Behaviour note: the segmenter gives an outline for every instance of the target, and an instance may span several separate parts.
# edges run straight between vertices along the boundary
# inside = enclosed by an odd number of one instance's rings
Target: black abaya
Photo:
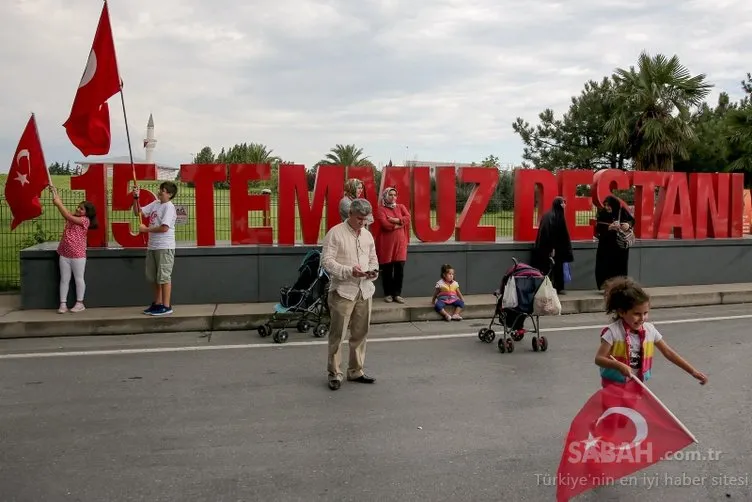
[[[564,279],[564,263],[573,262],[573,252],[571,240],[566,223],[560,198],[556,198],[554,202],[552,209],[542,217],[532,257],[531,265],[546,275],[551,272],[551,280],[555,289],[559,292],[563,291],[565,286]],[[551,270],[551,256],[554,261],[553,270]]]
[[[598,245],[596,255],[595,273],[596,285],[599,290],[603,289],[603,284],[608,280],[614,277],[628,275],[629,249],[620,247],[617,242],[617,231],[608,229],[609,224],[617,221],[621,209],[621,223],[628,223],[630,227],[634,225],[634,219],[628,211],[619,205],[619,209],[610,213],[607,209],[601,209],[598,213],[595,235],[598,239]]]

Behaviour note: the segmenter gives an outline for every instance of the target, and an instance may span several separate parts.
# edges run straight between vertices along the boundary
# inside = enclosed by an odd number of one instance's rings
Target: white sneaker
[[[65,303],[61,303],[59,308],[58,311],[59,314],[63,314],[68,312],[68,309],[66,304]]]
[[[72,313],[80,312],[85,310],[85,307],[83,303],[79,302],[77,302],[71,310]]]

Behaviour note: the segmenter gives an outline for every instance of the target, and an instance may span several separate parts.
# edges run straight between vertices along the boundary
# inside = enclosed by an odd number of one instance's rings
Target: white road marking
[[[17,359],[106,355],[143,354],[152,353],[186,352],[216,350],[249,349],[282,349],[288,347],[327,345],[327,341],[312,341],[289,342],[282,344],[272,343],[261,343],[226,345],[211,345],[149,348],[76,351],[56,352],[40,352],[9,354],[0,354],[0,360]],[[400,342],[465,338],[477,337],[477,331],[470,333],[463,333],[428,335],[414,335],[393,337],[369,338],[368,343]],[[651,321],[656,325],[684,324],[752,319],[752,314],[739,315]],[[602,329],[605,324],[566,326],[540,329],[541,333],[574,331],[596,329]]]

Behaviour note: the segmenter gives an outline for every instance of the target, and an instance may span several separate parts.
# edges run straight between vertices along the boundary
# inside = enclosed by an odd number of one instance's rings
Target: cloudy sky
[[[561,114],[586,81],[634,64],[641,50],[678,56],[693,73],[705,73],[715,86],[711,101],[724,89],[736,100],[741,96],[739,83],[752,68],[752,2],[741,0],[648,1],[636,0],[519,0],[121,0],[110,0],[110,11],[135,156],[143,156],[142,141],[150,111],[156,121],[156,161],[174,165],[185,163],[206,144],[215,150],[241,142],[263,142],[283,159],[311,166],[337,143],[356,143],[376,164],[409,160],[472,162],[494,153],[505,163],[520,163],[522,144],[510,126],[518,115],[533,123],[546,106]],[[36,112],[47,162],[81,160],[81,154],[70,145],[63,128],[88,56],[102,4],[101,0],[3,0],[0,4],[0,61],[4,70],[0,85],[0,171],[6,172],[30,112]],[[128,154],[121,104],[118,95],[110,100],[113,123],[112,156]]]

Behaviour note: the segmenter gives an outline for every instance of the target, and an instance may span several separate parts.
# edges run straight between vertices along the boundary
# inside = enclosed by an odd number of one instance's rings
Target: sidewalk
[[[177,305],[172,315],[161,317],[144,316],[139,308],[97,308],[74,314],[59,314],[54,310],[19,310],[18,296],[3,294],[0,298],[0,339],[38,337],[141,334],[149,333],[254,330],[272,315],[274,303],[185,305]],[[652,308],[663,308],[752,303],[752,283],[650,288]],[[385,303],[380,297],[373,300],[372,324],[440,320],[430,305],[430,297],[406,298],[406,304]],[[603,297],[594,291],[573,291],[561,296],[562,314],[603,312]],[[465,296],[467,307],[463,314],[463,318],[490,320],[497,301],[492,294]],[[287,330],[297,331],[293,324]]]

